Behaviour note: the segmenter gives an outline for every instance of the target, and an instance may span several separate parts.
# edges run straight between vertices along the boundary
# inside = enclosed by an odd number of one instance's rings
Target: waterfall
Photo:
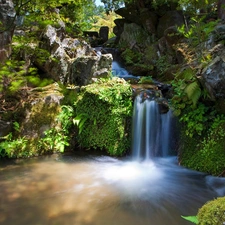
[[[112,75],[117,77],[122,78],[126,80],[127,79],[133,78],[134,79],[138,79],[141,77],[137,76],[133,76],[132,74],[129,74],[129,73],[125,68],[121,67],[121,66],[118,62],[114,61],[112,63]]]
[[[148,160],[155,156],[159,156],[163,157],[168,156],[171,146],[172,135],[171,124],[172,118],[172,114],[170,110],[166,113],[160,115],[158,104],[154,99],[148,99],[144,100],[140,95],[135,98],[133,117],[133,122],[132,155],[134,159],[139,160],[145,159]]]

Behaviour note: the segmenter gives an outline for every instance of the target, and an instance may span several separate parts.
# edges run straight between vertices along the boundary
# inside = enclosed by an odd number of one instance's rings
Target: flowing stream
[[[180,216],[196,215],[197,211],[204,203],[217,197],[225,195],[225,179],[213,177],[199,172],[189,170],[177,165],[177,157],[165,156],[169,148],[164,149],[163,145],[170,146],[170,128],[171,118],[169,114],[163,116],[158,114],[155,103],[150,101],[143,104],[139,102],[134,114],[135,121],[140,119],[139,123],[134,122],[134,139],[133,156],[125,158],[116,158],[98,155],[82,155],[78,152],[71,155],[54,155],[23,160],[0,161],[0,225],[7,225],[186,225],[191,224]],[[149,127],[155,130],[148,129]]]

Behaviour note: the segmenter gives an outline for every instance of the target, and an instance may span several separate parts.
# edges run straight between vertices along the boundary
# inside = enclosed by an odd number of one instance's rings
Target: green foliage
[[[223,225],[225,221],[225,197],[220,197],[216,199],[208,202],[199,209],[197,216],[199,222],[197,223],[200,225]]]
[[[187,38],[189,42],[189,44],[195,47],[201,43],[207,41],[209,37],[210,33],[211,34],[215,27],[218,23],[218,21],[203,22],[204,18],[203,16],[201,19],[192,17],[192,23],[188,29],[187,28],[184,24],[180,27],[178,27],[178,32],[180,32],[183,36]]]
[[[92,10],[92,15],[91,17],[93,18],[91,22],[89,24],[88,22],[89,28],[89,30],[97,31],[98,32],[101,26],[108,26],[109,28],[109,38],[111,38],[115,36],[114,32],[113,34],[113,29],[115,26],[114,20],[121,17],[114,12],[111,12],[107,14],[102,12],[93,13],[93,11]]]
[[[185,123],[186,124],[185,127],[186,128],[185,133],[187,136],[192,137],[197,134],[197,135],[201,135],[204,130],[206,126],[207,118],[208,107],[201,103],[199,103],[198,107],[194,109],[188,110],[180,116],[180,121]]]
[[[27,157],[29,156],[29,152],[27,149],[28,140],[24,137],[20,137],[14,140],[13,137],[13,133],[9,133],[8,135],[2,138],[5,141],[1,142],[0,143],[0,158],[3,157],[7,157],[11,158],[18,157]],[[19,132],[20,128],[20,126],[18,122],[14,122],[13,125],[14,130],[15,132]]]
[[[85,126],[84,125],[84,124],[88,118],[88,114],[82,113],[78,115],[73,119],[74,126],[75,125],[77,125],[79,129],[79,134],[81,133]],[[96,119],[95,122],[96,124]]]
[[[191,222],[195,224],[198,224],[198,221],[197,216],[180,216],[186,220]]]
[[[137,83],[142,84],[153,84],[154,82],[153,83],[153,78],[150,76],[146,76],[148,77],[141,77],[140,81]]]
[[[184,90],[187,95],[190,101],[191,100],[192,102],[194,107],[196,106],[199,99],[201,95],[201,89],[198,82],[196,81],[195,81],[191,83],[186,86],[185,90]]]
[[[215,114],[215,112],[208,113],[206,122],[202,124],[201,128],[204,129],[200,132],[205,134],[204,135],[194,136],[186,135],[186,127],[184,127],[185,133],[182,134],[182,138],[183,146],[181,152],[181,164],[189,168],[207,173],[218,176],[223,174],[225,169],[225,163],[224,159],[225,155],[224,147],[225,139],[225,116],[223,115]],[[198,126],[198,124],[195,125]]]
[[[141,59],[142,55],[141,57],[141,54],[128,48],[126,50],[122,52],[121,57],[126,61],[124,62],[128,65],[132,65],[138,63]]]
[[[19,61],[9,60],[4,63],[5,64],[0,65],[0,91],[6,92],[8,93],[12,93],[16,91],[22,86],[26,83],[25,82],[23,75],[27,72],[24,69],[23,64],[24,66],[24,61]]]
[[[158,75],[162,75],[171,65],[172,64],[168,63],[168,60],[166,55],[162,56],[157,60],[155,64],[157,69],[157,72],[160,74]]]
[[[61,106],[62,110],[57,117],[58,123],[59,125],[46,131],[45,132],[45,137],[36,139],[29,139],[25,137],[19,137],[15,139],[13,138],[16,136],[15,133],[11,133],[5,137],[4,136],[4,141],[0,143],[0,157],[18,158],[22,157],[24,158],[34,156],[39,154],[43,154],[55,152],[64,152],[66,146],[69,146],[72,133],[71,129],[73,125],[72,118],[74,112],[72,106]],[[14,122],[14,128],[15,132],[19,132],[20,128],[19,123]]]
[[[28,66],[26,62],[20,59],[16,58],[20,51],[24,48],[26,52],[26,54],[31,54],[31,52],[23,42],[27,40],[28,39],[16,39],[17,43],[16,47],[14,47],[13,52],[12,58],[10,60],[6,60],[4,63],[0,64],[0,92],[1,92],[5,95],[12,95],[16,92],[22,87],[26,87],[29,85],[40,86],[44,86],[53,82],[49,79],[41,79],[38,75],[38,69],[33,66]]]
[[[132,104],[131,100],[132,92],[129,84],[122,79],[114,78],[111,80],[99,80],[99,82],[83,87],[82,88],[77,100],[75,103],[75,119],[74,121],[79,127],[78,143],[84,148],[91,149],[91,148],[105,150],[112,155],[123,155],[130,145],[129,135],[130,123],[132,112]]]
[[[29,153],[29,152],[27,149],[28,140],[25,137],[19,138],[15,140],[12,139],[12,135],[8,135],[5,141],[0,143],[0,157],[6,157],[13,158],[26,157],[30,156]]]
[[[195,109],[200,98],[203,94],[204,93],[201,89],[200,85],[196,78],[195,73],[191,68],[189,68],[185,70],[176,74],[175,78],[172,82],[173,89],[174,93],[174,97],[172,99],[172,106],[174,110],[175,115],[178,116],[182,115],[182,113],[185,113],[186,108],[190,108],[190,110]]]
[[[53,152],[64,152],[66,146],[69,146],[70,136],[70,130],[73,124],[72,121],[72,117],[74,113],[73,107],[64,105],[65,106],[61,106],[62,110],[58,116],[57,119],[59,120],[60,126],[55,127],[50,129],[45,132],[45,137],[39,140],[38,147],[40,150],[43,149]]]

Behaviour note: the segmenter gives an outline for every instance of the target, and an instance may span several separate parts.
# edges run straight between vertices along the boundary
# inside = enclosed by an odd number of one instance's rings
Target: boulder
[[[164,14],[159,20],[157,28],[157,37],[160,38],[164,36],[164,33],[166,29],[172,26],[180,26],[184,24],[184,19],[182,13],[178,11],[169,11]]]
[[[105,78],[109,76],[109,71],[111,70],[112,60],[112,55],[110,54],[104,54],[106,55],[96,56],[85,56],[77,58],[72,64],[71,67],[71,73],[69,77],[69,83],[80,85],[80,86],[89,84],[92,80],[92,78]]]
[[[146,8],[142,9],[142,10],[140,14],[140,18],[142,25],[150,34],[155,35],[156,33],[157,20],[158,20],[156,13],[148,10],[149,9]]]
[[[46,29],[41,38],[41,42],[40,47],[43,51],[46,56],[42,57],[38,56],[35,59],[35,63],[37,67],[47,73],[48,77],[52,78],[55,81],[59,81],[65,84],[67,83],[72,84],[86,85],[92,82],[92,77],[96,74],[98,74],[98,77],[106,77],[106,71],[109,76],[108,72],[111,68],[112,58],[112,54],[105,55],[101,54],[99,55],[84,41],[72,38],[68,38],[63,35],[63,29],[57,29],[48,24]]]
[[[2,137],[4,137],[9,134],[12,130],[12,126],[11,122],[7,122],[3,120],[0,119],[0,141]]]
[[[215,101],[219,99],[225,99],[225,59],[224,54],[225,56],[225,49],[224,52],[221,56],[216,56],[210,63],[210,64],[203,69],[201,76],[202,83],[205,88],[207,91],[211,99],[211,100]]]
[[[114,34],[118,37],[121,35],[124,29],[124,25],[126,22],[126,20],[122,18],[117,18],[119,19],[115,19],[114,22],[116,25],[113,29]]]
[[[126,19],[127,22],[135,23],[141,25],[140,17],[139,12],[136,7],[123,7],[118,9],[114,12],[117,14]]]
[[[62,108],[60,106],[63,99],[63,96],[61,92],[60,88],[57,83],[53,84],[42,88],[34,88],[29,92],[29,96],[23,110],[24,110],[24,117],[20,124],[20,131],[19,135],[22,137],[25,137],[30,140],[37,139],[45,136],[44,132],[47,130],[60,125],[57,119],[58,114]]]
[[[100,28],[99,33],[99,37],[104,41],[102,42],[106,42],[108,39],[109,31],[109,27],[107,26],[103,26],[101,27]]]

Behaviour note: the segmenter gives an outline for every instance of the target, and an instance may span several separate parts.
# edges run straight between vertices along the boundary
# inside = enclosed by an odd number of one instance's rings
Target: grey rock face
[[[49,77],[56,81],[61,81],[59,82],[65,83],[81,85],[86,85],[92,82],[92,78],[96,76],[100,77],[104,77],[109,74],[110,69],[111,71],[112,58],[111,54],[102,55],[104,54],[98,54],[84,41],[76,39],[64,37],[63,33],[63,29],[59,30],[49,25],[43,35],[41,39],[41,43],[40,48],[46,51],[49,55],[48,59],[44,61],[36,60],[36,65],[41,69],[47,73]]]

